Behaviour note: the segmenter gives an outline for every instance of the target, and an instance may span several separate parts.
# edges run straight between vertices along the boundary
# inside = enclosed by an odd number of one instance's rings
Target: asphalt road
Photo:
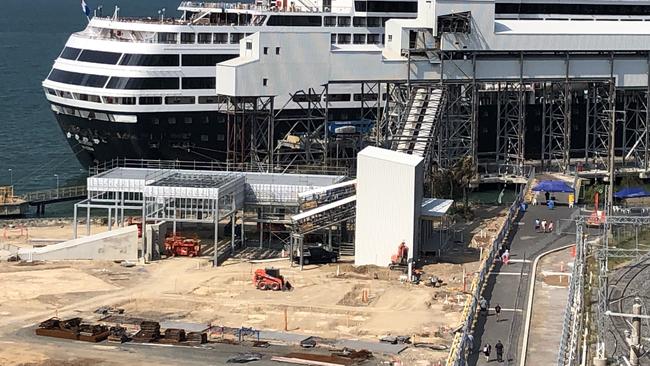
[[[527,212],[520,216],[509,236],[511,262],[508,266],[497,262],[490,273],[482,296],[488,300],[490,309],[489,316],[479,315],[474,332],[474,351],[469,355],[467,360],[469,365],[492,365],[497,364],[494,346],[500,340],[504,345],[504,365],[518,365],[521,350],[529,286],[529,272],[536,257],[549,250],[567,245],[575,242],[575,235],[571,233],[560,235],[553,233],[537,233],[534,228],[534,222],[536,218],[554,221],[557,229],[557,220],[568,219],[575,210],[567,207],[557,207],[553,210],[549,210],[546,206],[530,206]],[[492,353],[488,362],[481,352],[484,345],[488,343],[492,345]],[[493,309],[498,304],[503,308],[498,323]]]

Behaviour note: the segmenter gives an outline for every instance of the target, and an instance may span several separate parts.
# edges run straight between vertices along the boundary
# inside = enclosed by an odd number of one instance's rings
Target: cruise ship
[[[277,0],[251,4],[182,2],[178,9],[182,15],[176,19],[166,17],[138,18],[122,17],[117,9],[110,17],[94,16],[83,31],[72,34],[43,84],[46,97],[63,132],[81,163],[86,166],[118,157],[172,160],[190,160],[225,161],[227,157],[227,116],[222,112],[224,101],[217,93],[220,85],[215,66],[234,62],[246,49],[241,40],[259,32],[277,34],[321,33],[329,38],[330,50],[351,54],[362,52],[379,55],[385,52],[387,21],[395,18],[416,19],[419,1],[367,0]],[[498,22],[495,26],[515,21],[519,24],[559,25],[572,24],[579,28],[592,27],[596,33],[599,25],[645,25],[650,18],[650,3],[646,0],[598,0],[567,2],[552,0],[485,0],[480,2]],[[357,121],[363,119],[360,103],[368,98],[357,84],[333,84],[327,90],[329,121]],[[483,138],[477,145],[479,153],[499,150],[499,137],[494,126],[500,112],[493,102],[480,100],[478,131]],[[545,111],[532,93],[524,117],[530,126],[525,132],[526,158],[538,158],[543,144],[541,124],[536,122]],[[349,62],[335,65],[363,80],[362,64]],[[574,124],[572,138],[576,150],[584,149],[584,128]],[[449,11],[474,2],[439,0],[439,8],[450,6]],[[583,108],[574,108],[574,121],[587,119]],[[283,58],[281,47],[273,47],[262,51]],[[291,97],[283,96],[290,101],[284,110],[301,113],[300,106],[290,104]],[[282,138],[286,131],[275,129],[274,139]],[[413,48],[414,39],[407,39],[402,48]],[[494,28],[493,33],[503,34],[506,30]],[[599,46],[594,45],[586,51],[598,50]],[[385,98],[383,91],[374,98]],[[573,103],[583,103],[577,97]],[[635,30],[624,30],[634,35]],[[534,35],[536,30],[526,30]],[[256,88],[263,89],[261,83]]]
[[[255,4],[182,2],[179,7],[180,17],[137,18],[120,16],[118,8],[111,16],[93,16],[84,30],[71,35],[43,84],[46,97],[59,124],[78,160],[85,166],[119,157],[172,160],[195,160],[224,161],[226,157],[226,127],[224,114],[220,112],[223,102],[215,93],[215,65],[239,56],[239,43],[243,38],[263,29],[281,32],[319,31],[331,34],[332,47],[345,48],[361,47],[374,48],[382,47],[385,21],[392,18],[415,18],[417,11],[417,1],[349,0],[318,0],[274,1],[266,0]],[[329,115],[331,120],[353,120],[359,118],[359,91],[342,85],[329,90]]]

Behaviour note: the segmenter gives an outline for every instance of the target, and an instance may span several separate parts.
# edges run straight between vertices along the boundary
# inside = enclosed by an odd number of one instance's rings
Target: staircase
[[[431,154],[431,149],[434,144],[439,129],[438,127],[442,112],[444,101],[444,94],[442,89],[435,87],[415,87],[412,91],[409,110],[404,120],[399,122],[399,126],[396,135],[393,136],[393,142],[392,146],[393,150],[413,155],[417,155],[426,158]]]

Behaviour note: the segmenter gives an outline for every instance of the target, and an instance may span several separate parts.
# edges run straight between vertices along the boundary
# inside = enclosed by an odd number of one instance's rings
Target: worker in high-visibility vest
[[[575,197],[574,193],[569,193],[568,198],[568,202],[569,208],[573,208],[575,201]]]

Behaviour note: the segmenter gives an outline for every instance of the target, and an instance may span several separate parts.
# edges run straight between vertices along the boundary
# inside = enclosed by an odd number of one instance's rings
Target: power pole
[[[632,318],[632,330],[629,342],[630,347],[630,351],[629,360],[631,366],[639,366],[639,359],[641,327],[641,318],[637,316],[641,315],[641,310],[642,306],[638,297],[634,301],[632,312],[636,316]]]

